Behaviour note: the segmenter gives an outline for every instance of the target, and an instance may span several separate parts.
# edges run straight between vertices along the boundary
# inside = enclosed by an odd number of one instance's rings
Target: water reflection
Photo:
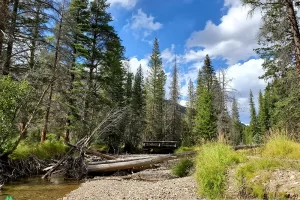
[[[26,178],[16,182],[12,182],[5,185],[3,189],[0,192],[0,200],[4,199],[7,195],[11,195],[15,200],[54,200],[60,198],[64,196],[73,190],[77,189],[80,183],[76,181],[66,181],[61,177],[54,177],[49,181],[41,179],[42,176]]]

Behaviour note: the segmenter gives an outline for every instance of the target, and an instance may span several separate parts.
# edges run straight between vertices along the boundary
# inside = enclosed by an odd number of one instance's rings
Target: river
[[[57,177],[51,178],[51,181],[41,179],[41,176],[37,176],[35,177],[25,178],[15,182],[7,183],[0,191],[0,200],[4,200],[7,195],[12,196],[14,200],[55,200],[64,197],[65,195],[78,188],[81,182],[73,181],[66,181],[61,177]]]

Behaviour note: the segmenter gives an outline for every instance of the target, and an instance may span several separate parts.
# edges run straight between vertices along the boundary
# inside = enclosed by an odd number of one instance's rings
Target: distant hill
[[[186,107],[179,104],[178,103],[180,113],[183,114],[185,114],[187,109]],[[169,100],[165,100],[165,103],[169,105],[171,104],[171,101]]]

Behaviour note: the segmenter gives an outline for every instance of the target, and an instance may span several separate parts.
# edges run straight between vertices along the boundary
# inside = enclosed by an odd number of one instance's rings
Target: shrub
[[[221,198],[224,192],[225,187],[226,183],[226,176],[227,170],[230,165],[236,164],[244,160],[244,156],[236,152],[229,146],[223,144],[215,143],[207,144],[202,146],[197,156],[196,161],[196,178],[199,185],[199,191],[200,195],[213,199],[217,198]]]
[[[172,169],[172,173],[175,175],[179,177],[183,177],[188,175],[190,171],[193,166],[193,160],[186,158],[185,159],[181,159]]]
[[[59,158],[63,156],[67,151],[70,148],[61,142],[57,141],[52,141],[46,140],[44,143],[40,144],[29,144],[24,142],[20,143],[16,150],[9,156],[13,159],[25,159],[32,155],[42,159]]]
[[[255,159],[257,160],[252,160],[243,166],[242,166],[237,169],[237,173],[236,176],[239,183],[239,184],[246,193],[259,198],[264,198],[262,197],[266,194],[265,193],[264,183],[268,181],[270,175],[270,171],[282,167],[282,165],[279,161],[268,159]],[[250,180],[257,176],[257,180],[254,182]]]
[[[182,146],[176,150],[175,153],[180,153],[190,151],[195,151],[199,150],[199,147],[194,146],[190,147]]]
[[[287,158],[293,158],[295,159],[300,158],[300,144],[295,142],[287,137],[288,136],[280,135],[276,135],[270,138],[270,139],[266,144],[264,149],[262,153],[262,156],[268,157]]]

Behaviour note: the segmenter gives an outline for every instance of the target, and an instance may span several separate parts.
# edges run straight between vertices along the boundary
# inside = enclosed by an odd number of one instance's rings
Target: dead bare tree
[[[70,149],[62,159],[54,166],[42,177],[43,179],[48,177],[59,167],[63,164],[66,175],[79,180],[83,178],[87,175],[87,167],[84,161],[84,155],[88,150],[89,145],[95,140],[104,135],[110,132],[113,128],[117,126],[122,119],[124,115],[127,110],[127,106],[123,108],[116,108],[112,109],[108,112],[104,118],[95,128],[90,135],[85,136],[81,139],[74,145],[69,143],[66,144],[70,146]]]

